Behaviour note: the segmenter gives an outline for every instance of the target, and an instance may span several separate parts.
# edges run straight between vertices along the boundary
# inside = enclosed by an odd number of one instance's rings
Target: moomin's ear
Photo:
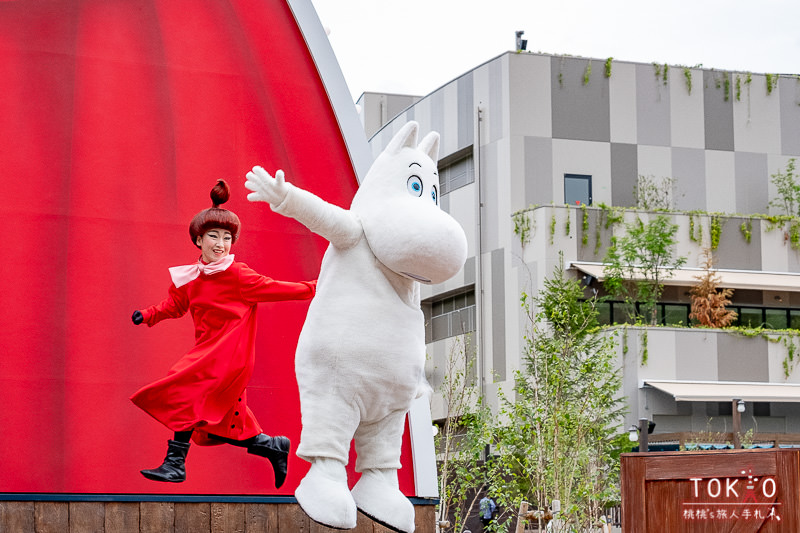
[[[439,133],[432,131],[425,136],[419,144],[418,148],[431,158],[435,165],[438,163],[438,156],[440,137]]]
[[[410,121],[401,128],[395,135],[385,149],[387,153],[398,154],[402,148],[415,148],[417,143],[418,123],[413,121]]]

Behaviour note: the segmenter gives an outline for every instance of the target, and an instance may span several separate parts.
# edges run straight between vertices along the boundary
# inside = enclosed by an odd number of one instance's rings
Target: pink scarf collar
[[[215,262],[206,264],[199,260],[195,263],[190,265],[178,266],[169,268],[171,278],[176,288],[178,288],[196,279],[201,273],[209,275],[224,271],[234,262],[234,255],[230,254]]]

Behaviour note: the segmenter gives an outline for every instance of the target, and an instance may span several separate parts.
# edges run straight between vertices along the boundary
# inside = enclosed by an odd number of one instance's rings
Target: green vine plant
[[[610,78],[611,77],[612,67],[612,63],[613,57],[609,57],[605,60],[604,69],[604,74],[606,78]]]
[[[661,77],[661,73],[662,69],[660,64],[653,62],[652,64],[654,68],[654,71],[656,82],[660,81]]]
[[[605,217],[606,211],[603,209],[601,209],[598,216],[595,226],[595,244],[594,253],[598,254],[602,246],[602,234],[603,218]]]
[[[556,225],[556,220],[555,211],[554,209],[550,222],[550,244],[553,245],[554,241],[554,237]]]
[[[641,354],[641,359],[640,366],[647,366],[649,352],[648,347],[648,329],[643,327],[643,332],[641,337],[642,341],[641,351],[640,356]]]
[[[518,211],[511,216],[514,224],[514,232],[520,240],[523,250],[529,242],[535,230],[534,224],[526,211]]]
[[[742,80],[739,74],[736,75],[735,84],[735,97],[736,101],[740,101],[741,99],[741,94]]]
[[[729,101],[730,97],[731,85],[730,75],[727,71],[723,73],[724,100],[725,102]]]
[[[777,85],[778,79],[779,78],[778,74],[770,74],[765,74],[766,80],[766,85],[767,95],[771,94]]]
[[[592,69],[591,60],[588,60],[584,71],[583,80],[583,85],[587,85],[589,82],[591,74]]]
[[[623,356],[628,354],[628,328],[626,324],[624,327],[623,325],[622,347]]]
[[[740,227],[741,232],[743,237],[748,244],[751,242],[752,236],[752,218],[746,218],[742,223]]]
[[[668,79],[669,65],[666,63],[662,65],[654,62],[652,63],[654,68],[655,76],[657,82],[661,82],[665,87],[668,83]]]
[[[692,89],[692,73],[690,68],[685,66],[683,68],[683,73],[687,90],[689,95],[691,95]]]
[[[710,227],[709,227],[711,246],[711,250],[716,250],[719,244],[720,239],[722,230],[722,225],[725,223],[720,221],[721,216],[717,215],[712,215],[710,221]]]
[[[588,212],[586,204],[581,204],[582,218],[582,246],[586,246],[588,243],[588,235],[589,225]]]
[[[787,379],[790,376],[797,364],[797,351],[798,347],[795,343],[795,339],[797,339],[797,334],[792,334],[781,337],[782,342],[787,351],[787,354],[783,362],[784,375]]]
[[[660,177],[658,178],[653,175],[639,175],[636,185],[634,187],[634,196],[636,207],[639,209],[657,211],[671,211],[673,206],[676,184],[675,178],[669,177]]]

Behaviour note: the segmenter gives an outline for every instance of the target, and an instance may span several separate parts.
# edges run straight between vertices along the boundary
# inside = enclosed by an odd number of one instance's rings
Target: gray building
[[[789,332],[746,336],[727,331],[669,326],[688,323],[689,291],[702,264],[703,249],[712,246],[723,287],[735,288],[733,303],[743,325],[800,329],[800,226],[788,219],[766,218],[779,212],[769,202],[778,196],[770,176],[786,170],[792,158],[800,157],[800,77],[511,52],[498,56],[423,97],[369,94],[360,100],[364,125],[370,124],[372,155],[378,155],[400,126],[413,119],[421,124],[421,131],[440,131],[440,205],[464,225],[469,241],[469,259],[458,276],[444,284],[424,288],[423,296],[428,319],[428,377],[435,389],[441,382],[449,353],[460,350],[475,358],[479,383],[491,403],[500,388],[511,390],[514,371],[520,368],[525,323],[519,304],[520,293],[536,294],[563,254],[568,273],[595,282],[586,289],[602,289],[603,259],[611,235],[624,231],[624,223],[605,227],[604,218],[611,209],[624,208],[624,220],[649,219],[656,213],[636,209],[635,189],[645,180],[667,186],[671,219],[679,226],[676,254],[688,260],[667,284],[660,307],[663,328],[611,327],[607,333],[619,337],[619,357],[629,409],[626,426],[645,418],[657,422],[653,440],[668,440],[678,432],[727,432],[738,416],[733,400],[744,400],[741,427],[777,444],[800,444],[800,372],[795,368],[797,339]],[[524,245],[514,231],[513,214],[523,210],[531,223],[531,237]],[[433,401],[434,419],[446,416],[441,396]],[[394,116],[387,116],[392,108],[406,106]],[[471,335],[464,350],[464,332]]]

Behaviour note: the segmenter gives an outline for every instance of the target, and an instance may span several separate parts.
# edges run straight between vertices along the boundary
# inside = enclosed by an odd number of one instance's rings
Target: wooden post
[[[648,452],[648,438],[649,420],[646,418],[639,418],[639,452]]]
[[[732,418],[733,446],[735,450],[741,448],[741,440],[740,436],[741,432],[741,414],[738,409],[738,399],[732,399]]]
[[[517,523],[515,533],[524,533],[525,516],[527,515],[529,505],[527,501],[522,501],[520,505]]]

